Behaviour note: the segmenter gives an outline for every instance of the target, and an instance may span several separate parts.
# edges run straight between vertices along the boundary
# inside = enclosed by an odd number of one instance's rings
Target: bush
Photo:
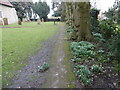
[[[105,40],[102,35],[103,34],[99,33],[92,32],[94,37],[95,37],[95,40],[105,42]]]
[[[116,24],[111,20],[113,19],[108,19],[100,21],[100,27],[101,33],[106,40],[107,40],[116,35],[119,33],[119,29]]]
[[[76,71],[75,74],[84,84],[85,85],[90,85],[91,81],[90,77],[91,75],[91,73],[88,67],[83,65],[78,65],[76,66],[75,67]]]
[[[70,25],[67,29],[68,34],[69,33],[72,33],[73,31],[72,27]]]
[[[71,39],[73,31],[73,29],[70,25],[66,30],[68,34],[68,38]]]
[[[103,50],[98,50],[97,53],[100,54],[104,54],[105,51]]]
[[[94,32],[100,32],[99,27],[99,23],[98,18],[99,10],[93,8],[93,9],[90,10],[90,14],[91,22],[91,30]]]
[[[101,67],[100,67],[97,65],[93,65],[92,67],[91,65],[92,72],[95,74],[100,72],[101,71]]]
[[[119,35],[115,37],[110,40],[110,42],[108,42],[108,46],[113,56],[115,56],[116,59],[119,60],[119,63],[120,61],[119,58],[120,60],[120,35]]]
[[[95,46],[91,43],[86,41],[83,41],[79,42],[72,42],[71,45],[71,49],[73,56],[77,57],[78,58],[86,57],[91,56],[91,57],[95,56],[95,51],[94,53]]]

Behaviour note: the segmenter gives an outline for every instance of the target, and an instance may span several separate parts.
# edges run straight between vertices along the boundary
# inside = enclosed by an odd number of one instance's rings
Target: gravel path
[[[64,37],[65,31],[63,25],[64,24],[60,24],[59,26],[60,30],[56,32],[56,34],[48,40],[44,42],[42,47],[39,52],[38,52],[33,56],[28,59],[29,62],[28,63],[25,67],[18,71],[16,78],[13,79],[13,85],[8,88],[20,88],[18,87],[25,88],[62,88],[66,88],[70,85],[67,83],[70,83],[66,80],[66,76],[67,70],[66,72],[65,66],[63,62],[65,54],[63,49],[64,41]],[[38,72],[37,66],[39,66],[44,62],[48,62],[50,65],[50,69],[43,73]]]
[[[60,28],[59,36],[58,34],[57,40],[54,46],[55,46],[53,50],[52,56],[51,57],[51,61],[49,62],[51,66],[50,70],[48,72],[45,84],[44,83],[43,88],[68,88],[69,86],[69,82],[67,80],[66,73],[67,75],[67,70],[66,70],[64,62],[65,54],[63,48],[64,50],[63,46],[64,48],[64,41],[65,41],[64,39],[65,35],[64,37],[65,33],[65,29],[62,24],[58,27]]]

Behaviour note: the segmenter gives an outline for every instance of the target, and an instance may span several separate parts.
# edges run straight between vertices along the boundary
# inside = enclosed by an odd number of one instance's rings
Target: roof
[[[0,4],[10,7],[14,7],[13,6],[8,0],[0,0]]]

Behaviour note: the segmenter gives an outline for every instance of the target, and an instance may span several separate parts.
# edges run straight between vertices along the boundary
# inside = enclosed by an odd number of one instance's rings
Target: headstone
[[[8,19],[7,18],[3,18],[4,25],[8,25]]]
[[[18,25],[22,25],[21,19],[18,20]]]
[[[42,18],[42,22],[44,22],[44,18]]]
[[[29,17],[26,17],[27,22],[31,22],[30,21]]]
[[[39,18],[37,21],[37,24],[40,24],[41,20]]]

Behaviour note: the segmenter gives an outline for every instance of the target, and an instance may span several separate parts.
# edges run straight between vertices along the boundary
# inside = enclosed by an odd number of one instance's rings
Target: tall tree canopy
[[[32,12],[31,8],[33,4],[32,2],[11,2],[14,8],[16,9],[18,17],[19,18],[21,19],[27,16],[27,13],[28,15],[31,19],[32,13]]]
[[[40,18],[44,18],[45,22],[47,19],[47,15],[48,15],[50,11],[50,7],[48,6],[46,2],[38,2],[34,3],[34,5],[32,7],[36,14],[37,13],[38,14]]]
[[[65,2],[53,2],[52,5],[52,9],[54,12],[55,13],[51,16],[60,17],[61,17],[61,21],[65,21],[65,15],[66,17],[65,13],[66,15],[65,10]],[[56,9],[57,8],[57,10],[53,10]]]
[[[55,3],[55,1],[52,6],[54,6],[51,8],[55,11],[54,12],[53,16],[57,17],[62,15],[63,9],[65,8],[64,4],[66,3],[63,2],[59,3]],[[54,10],[54,8],[57,8],[57,10]],[[55,4],[56,4],[56,5],[55,6]]]
[[[105,13],[106,17],[109,19],[113,19],[113,21],[116,21],[120,26],[120,1],[119,0],[115,0],[113,7],[109,8],[110,9],[106,12]]]

